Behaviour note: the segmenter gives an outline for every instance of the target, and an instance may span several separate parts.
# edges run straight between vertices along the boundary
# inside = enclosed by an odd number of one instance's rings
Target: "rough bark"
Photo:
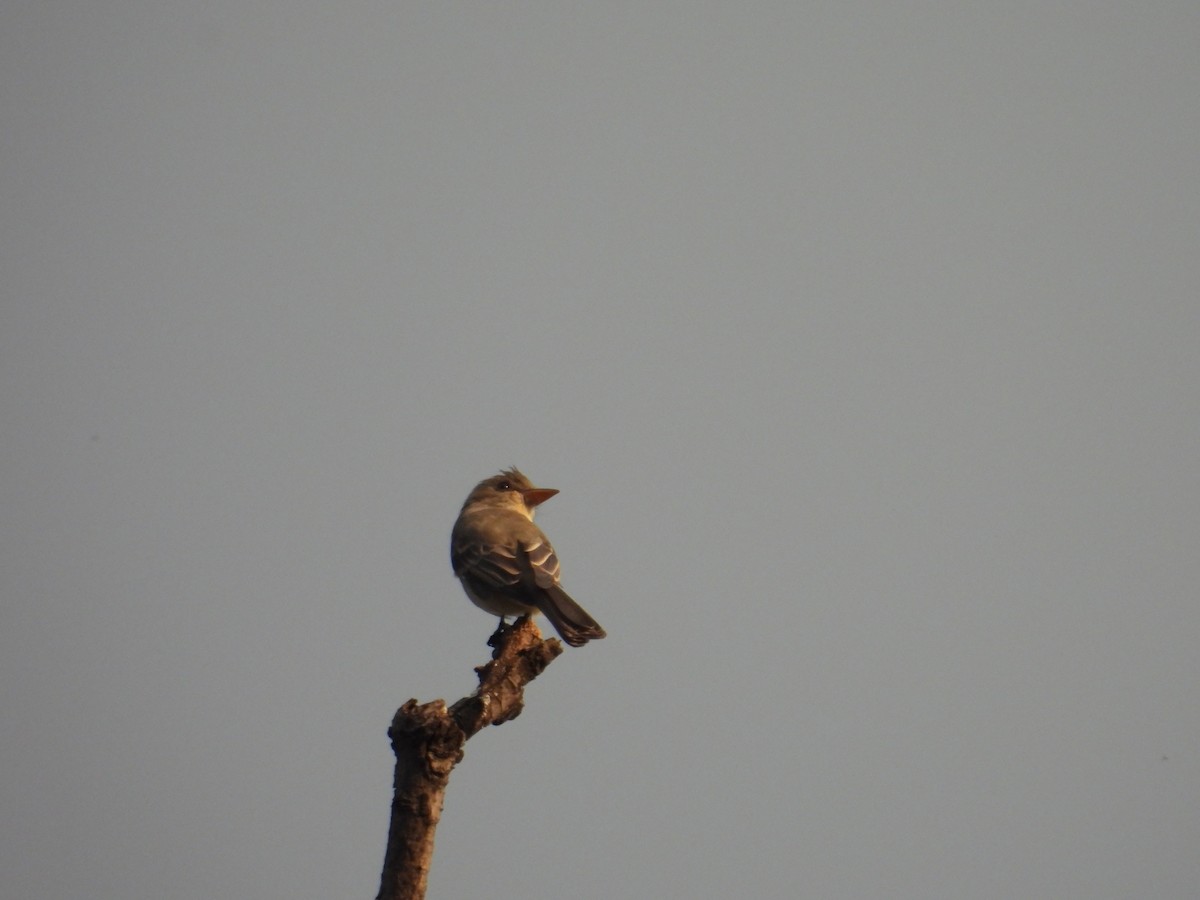
[[[378,900],[420,900],[424,898],[433,851],[435,830],[440,817],[450,773],[463,756],[463,744],[487,725],[498,725],[518,716],[523,707],[523,690],[563,649],[558,639],[543,640],[537,628],[527,616],[499,629],[489,642],[494,647],[492,660],[476,669],[480,683],[478,690],[448,707],[441,699],[420,705],[412,698],[397,710],[388,733],[396,756],[391,820]]]

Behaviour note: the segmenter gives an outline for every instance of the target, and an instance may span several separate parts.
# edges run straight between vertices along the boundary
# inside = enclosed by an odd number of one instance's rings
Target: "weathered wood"
[[[523,690],[563,649],[558,639],[543,640],[535,624],[526,616],[500,629],[488,641],[494,647],[492,660],[476,669],[480,682],[478,690],[447,708],[442,699],[420,704],[412,698],[397,710],[388,733],[396,756],[391,820],[378,900],[420,900],[424,899],[433,852],[435,832],[441,813],[451,770],[462,760],[464,742],[488,725],[498,725],[517,717],[523,708]]]

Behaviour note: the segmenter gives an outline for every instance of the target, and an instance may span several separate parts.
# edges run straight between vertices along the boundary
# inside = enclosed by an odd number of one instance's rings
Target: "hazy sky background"
[[[383,854],[393,767],[385,731],[397,705],[467,693],[495,622],[469,604],[449,572],[448,530],[470,486],[510,463],[561,492],[538,517],[562,559],[565,585],[609,631],[607,640],[566,652],[529,691],[521,719],[475,737],[451,781],[430,884],[430,897],[1185,898],[1200,890],[1200,4],[1182,3],[180,3],[8,1],[0,14],[0,580],[0,896],[14,900],[374,897]]]

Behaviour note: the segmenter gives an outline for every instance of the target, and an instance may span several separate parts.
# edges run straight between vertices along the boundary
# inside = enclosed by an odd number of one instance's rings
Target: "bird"
[[[559,585],[559,561],[549,540],[533,520],[536,507],[558,493],[558,489],[538,488],[514,466],[479,482],[464,501],[451,533],[451,565],[469,599],[480,608],[498,617],[503,627],[505,617],[543,613],[566,643],[575,648],[607,635],[603,628]]]

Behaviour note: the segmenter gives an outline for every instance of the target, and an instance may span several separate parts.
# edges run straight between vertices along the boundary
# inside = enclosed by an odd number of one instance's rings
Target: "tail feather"
[[[538,608],[548,619],[565,642],[574,647],[582,646],[592,639],[604,638],[607,632],[575,601],[557,585],[553,585],[538,592],[537,603]]]

